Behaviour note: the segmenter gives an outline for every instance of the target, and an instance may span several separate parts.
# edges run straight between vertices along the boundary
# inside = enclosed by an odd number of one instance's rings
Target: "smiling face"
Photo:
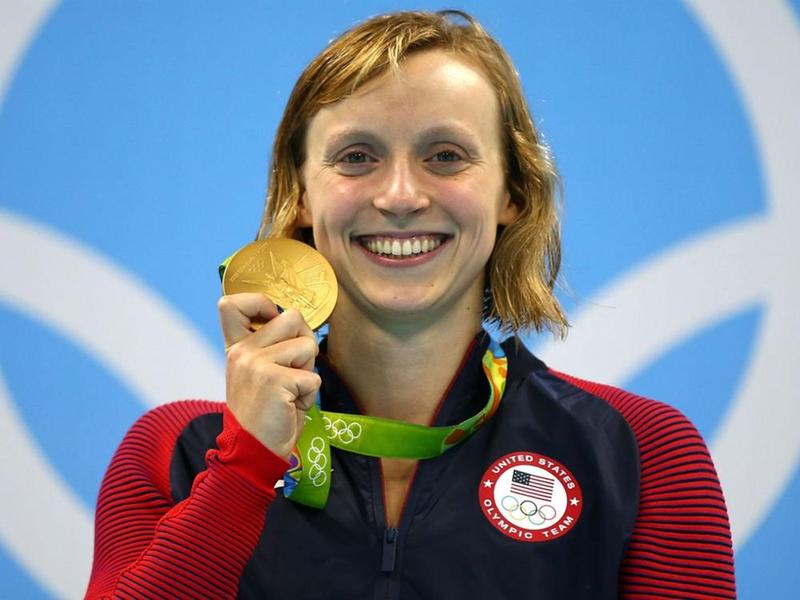
[[[470,328],[479,326],[483,301],[484,269],[494,247],[498,225],[511,223],[517,214],[506,187],[498,102],[495,93],[479,69],[442,50],[414,53],[402,62],[398,70],[364,85],[357,94],[325,107],[312,118],[307,129],[302,177],[304,190],[301,201],[299,226],[312,227],[316,247],[332,264],[340,283],[340,299],[334,316],[351,322],[363,316],[379,321],[432,322],[448,314],[463,318]]]

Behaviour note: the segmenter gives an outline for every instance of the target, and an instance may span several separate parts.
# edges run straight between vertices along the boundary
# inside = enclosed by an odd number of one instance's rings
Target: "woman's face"
[[[365,85],[357,94],[322,109],[311,119],[307,130],[300,226],[312,227],[316,248],[330,261],[340,282],[340,299],[335,312],[387,320],[435,320],[447,315],[480,321],[485,266],[493,249],[498,225],[511,223],[517,214],[506,187],[498,101],[493,90],[479,69],[443,51],[433,50],[410,55],[396,71]]]

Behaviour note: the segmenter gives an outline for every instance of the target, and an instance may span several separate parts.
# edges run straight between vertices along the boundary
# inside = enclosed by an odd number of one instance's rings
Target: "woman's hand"
[[[243,428],[253,435],[275,454],[287,458],[302,430],[306,411],[312,406],[321,383],[319,375],[313,371],[315,358],[318,353],[316,338],[299,312],[293,309],[280,313],[274,303],[262,293],[241,293],[221,297],[218,304],[222,328],[226,346],[226,402]],[[253,332],[252,323],[265,323],[257,330]]]

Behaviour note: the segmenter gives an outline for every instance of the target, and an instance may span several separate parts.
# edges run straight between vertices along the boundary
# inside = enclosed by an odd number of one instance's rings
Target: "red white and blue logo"
[[[493,463],[484,474],[479,485],[479,501],[483,512],[487,519],[498,531],[515,540],[526,542],[547,542],[564,536],[573,528],[579,519],[583,504],[583,497],[580,485],[573,475],[563,464],[548,456],[526,451],[508,453]]]

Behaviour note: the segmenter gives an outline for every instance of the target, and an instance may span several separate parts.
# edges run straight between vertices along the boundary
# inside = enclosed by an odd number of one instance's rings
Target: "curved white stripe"
[[[0,109],[9,85],[19,65],[21,57],[34,36],[58,3],[54,0],[28,0],[24,2],[0,2],[0,58]]]
[[[641,265],[597,294],[576,319],[566,344],[549,343],[539,352],[545,361],[557,368],[589,378],[621,385],[668,350],[710,324],[760,302],[766,309],[753,352],[754,357],[732,404],[721,423],[711,450],[725,491],[737,545],[743,546],[779,497],[800,461],[800,437],[796,433],[800,407],[794,386],[787,386],[786,377],[800,362],[800,347],[795,340],[800,329],[800,313],[793,304],[800,295],[800,281],[790,270],[800,257],[797,245],[786,247],[791,230],[770,220],[754,220],[748,223],[729,227],[669,251]]]
[[[739,394],[720,425],[720,431],[711,448],[724,487],[736,543],[742,545],[755,532],[791,481],[800,463],[800,437],[797,432],[797,425],[800,420],[800,395],[791,377],[800,362],[800,347],[797,342],[800,325],[800,316],[793,302],[800,293],[798,282],[793,282],[792,289],[784,288],[786,302],[769,304],[763,318],[762,327]]]
[[[224,372],[221,357],[183,316],[171,308],[157,294],[78,241],[0,209],[0,234],[8,259],[0,262],[0,299],[37,320],[46,323],[79,345],[119,378],[149,407],[181,398],[192,397],[224,398]]]
[[[29,434],[12,401],[0,371],[0,455],[5,457],[0,463],[0,503],[3,513],[0,523],[0,539],[26,570],[50,593],[59,598],[80,598],[85,592],[89,578],[93,523],[80,501],[52,467]]]
[[[646,276],[641,267],[599,295],[620,307],[641,291],[636,282],[643,279],[657,301],[654,310],[648,310],[649,299],[635,299],[634,318],[627,314],[615,319],[621,324],[606,339],[594,335],[592,320],[608,324],[611,311],[600,307],[587,310],[575,320],[576,327],[565,349],[591,359],[568,369],[585,375],[588,367],[604,368],[600,359],[607,359],[609,372],[629,373],[710,320],[719,319],[754,300],[765,298],[767,307],[762,330],[744,383],[713,450],[727,494],[739,546],[743,543],[765,515],[786,479],[787,466],[796,464],[798,436],[786,429],[797,422],[797,414],[785,389],[778,389],[783,374],[792,372],[798,361],[796,310],[788,303],[800,292],[787,271],[798,257],[797,247],[784,231],[773,237],[771,231],[788,228],[762,221],[720,232],[705,242],[693,242],[678,250],[674,262],[665,257],[647,263],[655,270]],[[689,4],[718,43],[741,89],[755,123],[757,140],[765,160],[764,171],[772,205],[784,226],[797,221],[798,178],[790,171],[797,156],[798,122],[798,37],[794,17],[780,2],[736,3],[701,0]],[[0,39],[0,104],[17,58],[10,54],[26,43],[35,26],[16,26],[13,36]],[[715,306],[690,310],[674,322],[672,300],[692,300],[675,283],[700,286],[706,293],[693,296],[696,303]],[[772,243],[767,251],[758,245],[746,246],[721,263],[697,258],[708,252],[710,256],[731,245],[731,239],[754,244]],[[74,569],[60,569],[68,552],[55,561],[44,560],[40,546],[34,556],[41,561],[37,577],[56,567],[59,579]],[[158,385],[148,385],[142,396],[148,404],[187,394],[168,391],[162,396]],[[763,258],[751,273],[742,262],[740,272],[726,266],[747,253]],[[51,7],[53,3],[39,2],[11,9],[0,2],[0,22],[13,22],[7,11],[26,11],[31,7]],[[619,341],[620,356],[591,356],[590,346],[606,349],[609,338]],[[709,291],[691,274],[696,268],[708,281],[734,285],[731,289]],[[33,479],[54,489],[61,484],[53,472]],[[72,539],[64,528],[61,535],[54,528],[38,540]],[[628,356],[624,350],[644,342],[644,355]],[[764,266],[780,261],[784,274],[763,271]],[[50,307],[36,306],[32,316],[42,319]],[[221,398],[221,369],[217,367],[217,391],[210,394]],[[36,462],[37,451],[28,438],[17,441],[30,444],[31,461]],[[769,480],[761,489],[752,481],[753,474]],[[11,416],[0,411],[0,434]],[[203,373],[188,365],[175,374]],[[0,238],[6,243],[3,216],[0,212]],[[27,566],[35,553],[29,551],[20,557]],[[87,348],[103,349],[105,345],[81,342]],[[747,444],[759,443],[758,451],[748,451]],[[646,341],[651,322],[659,323]],[[6,283],[5,271],[0,271],[0,286]],[[11,404],[0,397],[0,410]],[[569,362],[552,360],[561,369]],[[122,372],[111,368],[134,388]],[[596,378],[616,380],[600,373]],[[777,67],[783,67],[782,77],[776,74]],[[757,282],[748,281],[752,274],[759,278]],[[89,252],[82,252],[93,260],[98,259]],[[710,263],[710,270],[696,265]],[[74,243],[61,239],[73,250]],[[38,233],[53,234],[40,228]],[[99,260],[112,271],[114,267]]]
[[[740,88],[751,117],[763,165],[770,212],[766,217],[724,228],[665,252],[617,279],[600,292],[576,318],[568,343],[560,347],[550,343],[541,354],[554,366],[603,381],[621,383],[662,354],[703,327],[760,301],[765,308],[763,322],[741,388],[721,423],[712,451],[726,494],[735,540],[740,548],[761,523],[788,484],[800,461],[800,438],[794,429],[800,420],[800,398],[784,379],[800,362],[800,315],[793,303],[800,294],[800,281],[795,273],[800,255],[800,247],[792,230],[800,219],[800,178],[795,170],[800,126],[800,37],[794,17],[782,2],[734,3],[712,0],[697,0],[689,5],[710,32]]]
[[[784,1],[732,2],[720,0],[693,0],[689,6],[714,40],[738,86],[753,125],[758,152],[762,158],[771,222],[769,251],[754,245],[750,251],[763,257],[761,268],[767,268],[766,263],[776,263],[782,267],[770,284],[769,303],[759,342],[739,399],[727,416],[713,448],[720,476],[728,491],[728,502],[737,542],[743,543],[759,525],[792,477],[800,462],[800,436],[788,427],[796,425],[800,408],[800,393],[785,379],[800,363],[800,314],[795,305],[800,287],[797,272],[800,247],[794,230],[800,222],[800,177],[798,173],[800,122],[800,28],[791,7]],[[745,273],[743,285],[751,274]]]
[[[800,205],[797,201],[800,181],[797,174],[798,142],[800,135],[800,28],[791,8],[782,0],[764,0],[760,2],[731,2],[727,0],[689,0],[688,6],[715,43],[737,86],[752,124],[768,192],[766,200],[777,218],[799,220]]]
[[[629,379],[672,347],[704,328],[766,298],[774,274],[764,267],[761,254],[751,251],[768,240],[769,231],[766,222],[755,220],[720,229],[671,249],[638,266],[594,295],[575,319],[566,343],[550,343],[539,353],[547,362],[557,368],[574,369],[581,377],[620,383]],[[607,351],[609,342],[614,343],[614,351]]]
[[[0,261],[0,301],[48,325],[76,343],[118,377],[148,406],[186,397],[224,398],[224,371],[219,357],[189,322],[149,290],[93,251],[57,232],[0,210],[0,238],[7,260]],[[92,518],[50,466],[16,414],[7,395],[0,397],[0,440],[9,444],[7,455],[16,457],[0,465],[3,513],[0,519],[0,539],[40,583],[61,598],[80,598],[85,591],[92,558]]]

